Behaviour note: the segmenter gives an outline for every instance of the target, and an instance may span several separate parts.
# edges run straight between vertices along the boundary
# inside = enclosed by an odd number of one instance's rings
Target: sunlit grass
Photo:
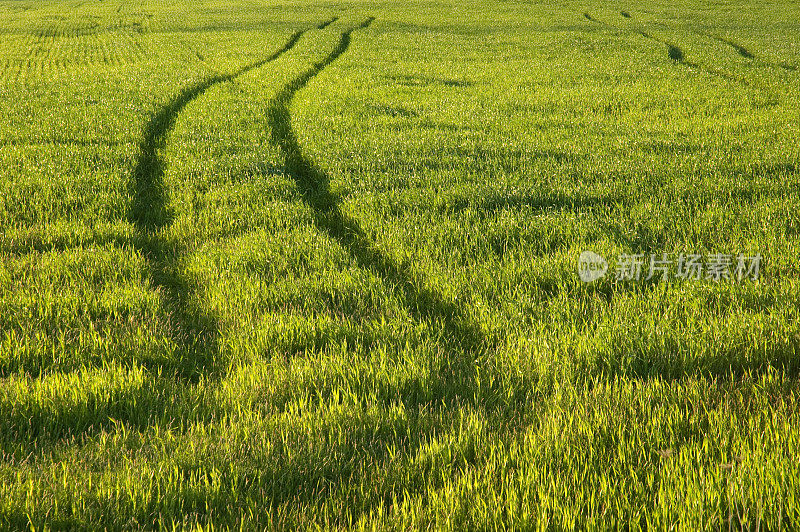
[[[800,295],[798,187],[800,81],[799,4],[571,3],[349,4],[205,2],[29,2],[0,2],[0,390],[0,527],[13,528],[485,528],[600,528],[614,522],[629,528],[796,528],[800,487],[797,393]],[[765,263],[757,281],[580,282],[576,259],[587,248],[613,260],[621,253],[761,253]]]

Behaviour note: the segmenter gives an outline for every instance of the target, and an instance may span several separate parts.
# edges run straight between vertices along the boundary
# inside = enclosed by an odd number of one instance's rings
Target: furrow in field
[[[35,58],[45,53],[46,50],[51,46],[50,42],[51,38],[49,33],[45,31],[40,31],[33,36],[26,52],[25,56],[29,58],[33,57]]]
[[[14,61],[9,69],[8,81],[9,85],[20,85],[24,82],[23,69],[23,62],[19,61]]]
[[[434,324],[442,329],[442,340],[447,351],[447,360],[442,360],[441,375],[453,385],[448,390],[468,389],[472,384],[470,369],[481,349],[490,349],[489,340],[464,310],[438,293],[417,283],[409,268],[401,265],[376,247],[357,220],[342,212],[337,196],[330,190],[330,177],[304,155],[292,125],[290,106],[294,96],[322,71],[348,50],[354,30],[366,28],[372,22],[372,17],[360,25],[342,33],[338,45],[325,59],[315,64],[286,85],[272,100],[267,111],[272,141],[282,152],[286,171],[295,181],[304,201],[312,211],[314,223],[317,229],[337,242],[354,260],[359,266],[374,273],[403,301],[410,314],[418,321]],[[443,402],[456,397],[440,397]]]
[[[20,69],[18,75],[18,82],[20,85],[27,86],[31,84],[32,73],[35,68],[35,63],[32,59],[28,59],[28,60],[20,65]]]
[[[9,71],[11,70],[13,64],[8,58],[0,60],[0,83],[5,83],[9,79],[11,75]]]

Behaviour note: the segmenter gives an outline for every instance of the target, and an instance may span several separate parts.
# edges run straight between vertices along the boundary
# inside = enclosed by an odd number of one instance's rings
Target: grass
[[[0,365],[0,529],[539,528],[796,528],[800,522],[800,432],[798,428],[800,195],[798,3],[579,2],[412,2],[284,3],[0,0]],[[624,253],[762,254],[758,280],[579,281],[577,259],[587,248],[612,260]]]

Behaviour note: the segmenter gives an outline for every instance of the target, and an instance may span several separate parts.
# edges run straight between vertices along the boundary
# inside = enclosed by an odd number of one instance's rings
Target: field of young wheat
[[[371,529],[796,528],[800,521],[800,2],[619,0],[411,2],[284,0],[0,0],[0,529]]]

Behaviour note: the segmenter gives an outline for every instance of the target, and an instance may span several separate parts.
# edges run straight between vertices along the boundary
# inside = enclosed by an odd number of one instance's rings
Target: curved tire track
[[[396,261],[378,248],[356,219],[342,211],[340,200],[331,190],[329,176],[304,155],[293,126],[290,106],[296,94],[317,75],[348,50],[353,31],[369,26],[373,19],[369,19],[359,26],[342,33],[338,44],[330,54],[287,84],[271,101],[267,109],[271,140],[282,152],[285,171],[295,182],[303,201],[311,212],[312,222],[317,230],[337,243],[361,269],[369,271],[381,280],[386,290],[400,300],[412,319],[430,329],[432,339],[442,349],[432,361],[427,391],[422,391],[418,385],[412,384],[397,390],[397,399],[406,405],[409,412],[456,409],[468,404],[485,412],[492,426],[503,427],[506,437],[525,424],[519,424],[516,411],[505,401],[517,403],[523,401],[527,388],[522,377],[514,383],[513,399],[505,389],[502,396],[486,392],[501,386],[491,375],[491,371],[479,371],[483,360],[498,348],[498,339],[485,333],[462,306],[420,282],[410,266]],[[424,484],[399,486],[393,482],[377,481],[376,486],[377,494],[358,502],[351,522],[358,522],[361,516],[372,515],[376,508],[387,508],[411,494],[424,492]],[[426,439],[403,438],[402,441],[393,440],[404,464],[413,459]],[[326,482],[336,484],[347,482],[347,476],[327,477]],[[391,445],[387,439],[384,451]]]
[[[194,380],[221,362],[213,357],[216,350],[218,325],[192,302],[195,286],[180,270],[180,261],[186,250],[178,244],[168,241],[162,233],[172,224],[164,182],[165,162],[160,154],[166,146],[167,138],[179,115],[187,105],[213,86],[236,78],[277,59],[293,48],[306,30],[295,32],[281,48],[266,58],[249,64],[230,74],[215,75],[186,88],[155,113],[145,128],[132,178],[133,198],[128,218],[137,230],[133,245],[146,259],[150,267],[153,285],[164,294],[166,306],[170,312],[170,336],[177,349],[178,359],[174,362],[176,375]]]
[[[133,175],[135,194],[129,218],[141,231],[152,233],[169,225],[171,221],[167,212],[166,199],[163,181],[165,165],[158,153],[166,146],[166,137],[173,128],[178,115],[187,105],[213,86],[223,82],[231,81],[278,58],[293,48],[305,31],[300,31],[293,34],[283,47],[268,57],[245,66],[233,73],[224,75],[217,74],[186,88],[158,111],[147,124]]]
[[[466,396],[464,389],[472,389],[475,360],[482,350],[488,348],[489,341],[461,308],[434,291],[418,285],[408,268],[400,265],[377,248],[357,221],[341,211],[339,200],[330,189],[330,178],[310,160],[305,157],[291,123],[290,105],[295,95],[313,78],[338,58],[349,48],[352,32],[369,26],[374,19],[370,18],[362,24],[342,33],[338,45],[325,59],[315,64],[286,85],[272,100],[267,110],[272,142],[283,152],[285,170],[295,181],[303,200],[312,211],[313,221],[318,230],[326,234],[346,250],[359,266],[376,274],[403,302],[415,320],[441,325],[441,339],[447,352],[439,374],[447,385],[439,388],[440,396],[436,399],[443,403]]]

